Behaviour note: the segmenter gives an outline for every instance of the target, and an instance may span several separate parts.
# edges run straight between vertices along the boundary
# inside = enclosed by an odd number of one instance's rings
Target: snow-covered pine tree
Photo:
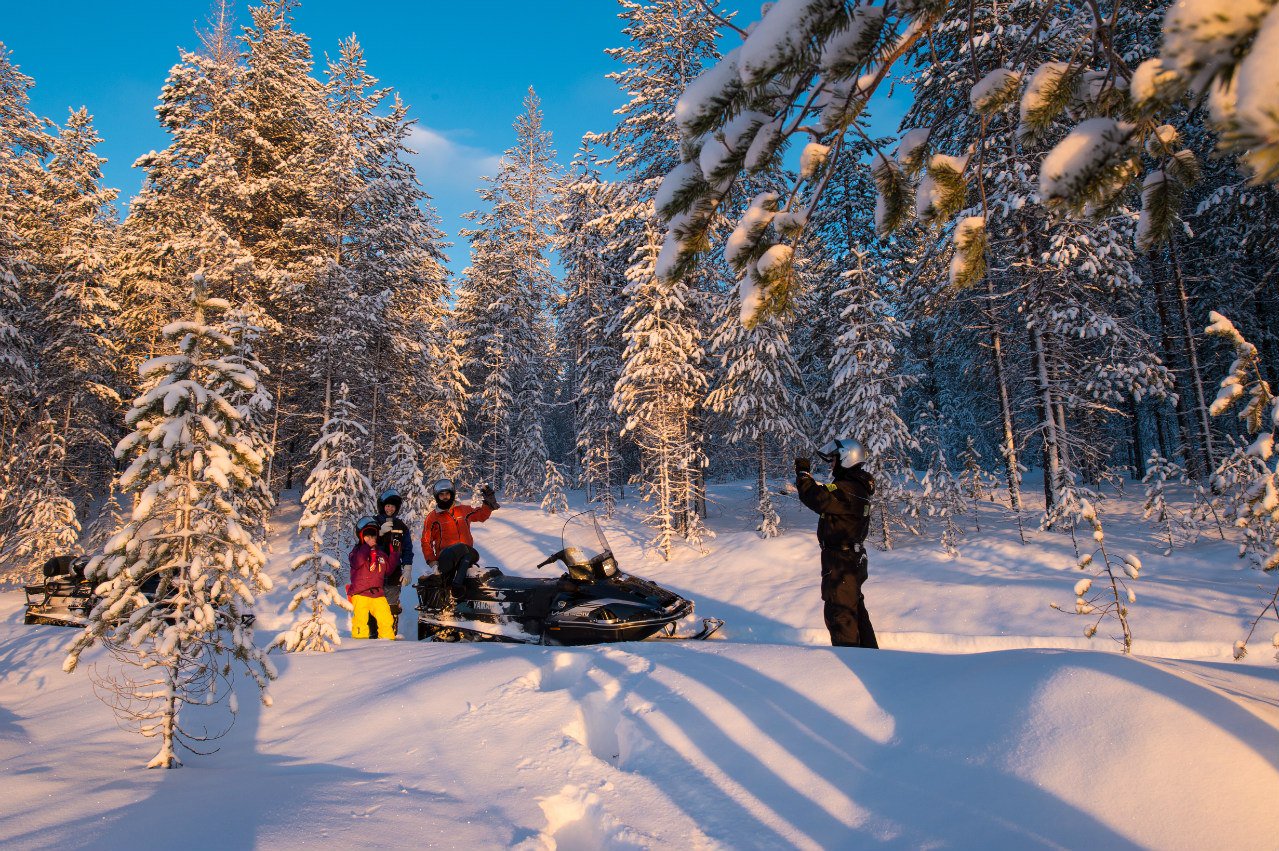
[[[647,249],[655,199],[662,175],[681,160],[680,139],[675,106],[682,91],[706,68],[718,60],[718,20],[711,7],[699,0],[618,0],[626,45],[606,51],[621,67],[608,75],[628,99],[616,112],[621,118],[615,127],[603,134],[587,134],[586,141],[612,152],[597,163],[620,177],[608,187],[607,203],[611,211],[598,221],[608,230],[608,253],[614,273],[616,292],[626,288],[626,271]],[[693,539],[703,537],[705,505],[704,458],[709,439],[701,398],[682,420],[692,457],[692,471],[687,487],[696,518],[680,524]],[[682,322],[686,334],[703,341],[714,333],[714,293],[721,288],[720,276],[709,270],[690,281],[683,295],[680,311],[665,318],[664,323]],[[610,339],[617,340],[627,335],[625,304],[613,308]],[[706,374],[709,365],[700,357],[693,367]],[[631,469],[634,447],[625,446],[623,452]],[[704,374],[698,382],[710,386],[710,376]]]
[[[816,413],[804,392],[802,376],[790,348],[788,336],[780,318],[770,316],[748,328],[739,322],[736,301],[725,300],[718,332],[711,344],[723,360],[723,377],[707,399],[707,407],[725,417],[729,429],[724,437],[727,441],[749,445],[754,451],[757,511],[759,515],[757,529],[764,538],[780,535],[780,517],[773,508],[767,480],[769,459],[788,458],[810,443]]]
[[[1253,441],[1244,451],[1252,463],[1254,477],[1231,510],[1236,525],[1245,531],[1245,548],[1250,544],[1261,552],[1261,568],[1272,575],[1279,572],[1279,454],[1276,450],[1276,438],[1279,434],[1279,399],[1262,376],[1257,348],[1246,340],[1225,316],[1215,311],[1210,313],[1210,322],[1205,332],[1232,343],[1235,359],[1211,407],[1213,416],[1221,416],[1239,404],[1239,417]],[[1279,583],[1252,623],[1246,636],[1235,643],[1235,658],[1242,658],[1259,623],[1270,611],[1279,621]]]
[[[44,223],[37,246],[44,258],[40,265],[45,282],[37,291],[41,297],[39,326],[34,335],[40,388],[38,404],[57,424],[72,462],[67,472],[77,502],[86,503],[88,494],[102,490],[111,477],[110,449],[116,438],[116,416],[121,401],[115,369],[118,360],[116,343],[109,331],[117,305],[110,295],[109,250],[115,214],[112,204],[117,192],[102,186],[102,158],[94,152],[101,141],[85,108],[72,113],[52,144],[46,182],[37,204]]]
[[[551,515],[568,513],[568,503],[565,491],[565,478],[558,464],[548,458],[545,464],[545,474],[542,491],[544,495],[541,504],[541,508],[544,513]]]
[[[560,337],[559,349],[576,396],[573,411],[579,478],[589,502],[599,502],[606,517],[613,516],[616,498],[615,485],[622,480],[624,466],[619,438],[621,425],[612,406],[613,390],[620,372],[623,347],[618,321],[622,308],[621,292],[625,282],[625,262],[616,249],[626,241],[617,237],[615,227],[626,229],[627,224],[605,224],[620,186],[602,182],[598,169],[592,165],[593,151],[584,145],[567,177],[556,192],[562,212],[555,246],[565,271],[564,294],[555,317]]]
[[[1153,521],[1167,539],[1167,544],[1163,554],[1168,557],[1176,546],[1175,529],[1178,520],[1177,512],[1168,505],[1167,500],[1166,487],[1169,482],[1184,480],[1185,472],[1182,467],[1169,459],[1164,458],[1157,449],[1153,449],[1146,465],[1147,471],[1142,481],[1147,487],[1143,504],[1143,519]]]
[[[268,373],[255,355],[255,345],[262,335],[260,311],[253,306],[228,311],[217,328],[234,341],[234,347],[227,360],[240,368],[228,375],[229,384],[215,388],[240,414],[241,432],[256,454],[262,459],[265,469],[270,463],[274,450],[273,432],[278,421],[273,415],[274,403],[264,381]],[[250,487],[237,495],[237,506],[244,526],[258,545],[265,548],[270,534],[270,519],[277,500],[266,475],[254,478]],[[252,384],[238,383],[243,375],[252,379]]]
[[[468,436],[482,453],[483,476],[514,499],[529,499],[540,491],[547,452],[542,431],[548,369],[547,344],[552,332],[548,309],[558,290],[547,259],[556,222],[552,191],[558,181],[550,133],[543,129],[540,102],[531,87],[524,100],[524,113],[515,120],[516,144],[504,154],[498,173],[478,192],[489,209],[467,215],[477,226],[462,233],[472,242],[472,263],[457,299],[457,324],[463,340],[467,379],[477,395]]]
[[[31,455],[24,461],[32,466],[33,472],[18,503],[14,519],[16,528],[10,541],[13,550],[9,568],[2,576],[4,581],[16,583],[34,582],[42,576],[41,569],[46,560],[54,556],[79,554],[80,525],[75,504],[66,494],[65,445],[54,421],[47,417],[36,425]]]
[[[661,281],[654,272],[659,246],[657,230],[650,228],[648,243],[637,253],[627,275],[626,305],[622,318],[626,348],[614,398],[615,408],[624,421],[623,435],[630,435],[641,453],[640,468],[636,481],[650,509],[645,520],[657,529],[652,543],[665,560],[670,557],[676,534],[698,546],[707,533],[694,503],[704,458],[690,426],[691,414],[706,392],[706,380],[700,364],[705,355],[688,319],[688,288],[681,282]]]
[[[851,267],[844,273],[845,285],[834,297],[846,328],[836,341],[824,406],[823,441],[843,437],[857,438],[867,449],[866,467],[875,475],[874,525],[881,548],[891,549],[896,529],[914,531],[920,505],[907,483],[914,477],[910,467],[910,452],[919,448],[918,442],[897,411],[901,395],[914,381],[903,373],[897,348],[907,331],[882,298],[865,253],[856,249],[850,254]]]
[[[1139,578],[1142,563],[1136,555],[1129,554],[1117,559],[1106,550],[1103,525],[1091,499],[1079,496],[1072,483],[1062,491],[1061,511],[1071,511],[1072,530],[1077,522],[1085,523],[1092,531],[1094,550],[1080,557],[1077,566],[1081,571],[1091,570],[1093,575],[1080,580],[1074,585],[1075,605],[1072,614],[1096,618],[1083,632],[1088,639],[1094,637],[1100,625],[1108,616],[1114,617],[1120,627],[1122,652],[1131,654],[1133,637],[1129,621],[1129,605],[1136,602],[1136,595],[1129,586],[1129,582]],[[1095,592],[1092,583],[1100,577],[1103,587]],[[1059,611],[1066,610],[1052,602],[1050,607]]]
[[[326,653],[340,642],[331,607],[350,610],[350,604],[337,587],[342,569],[339,558],[354,542],[353,524],[375,500],[371,483],[359,467],[356,455],[356,436],[364,437],[368,433],[355,418],[355,411],[345,382],[339,386],[337,395],[312,454],[316,459],[301,500],[304,508],[298,531],[307,541],[311,550],[293,560],[289,589],[295,593],[287,609],[291,612],[300,612],[291,626],[273,642],[289,652],[312,650]]]
[[[923,443],[930,449],[928,464],[924,477],[920,482],[920,501],[928,516],[935,519],[940,527],[940,544],[945,552],[952,557],[959,555],[957,543],[964,533],[956,522],[956,518],[970,511],[969,499],[959,480],[952,471],[945,451],[942,418],[931,401],[925,404],[921,414],[925,427],[922,431]]]
[[[398,430],[394,437],[388,459],[384,490],[392,489],[400,494],[402,502],[398,517],[411,527],[422,522],[434,506],[430,489],[423,472],[422,453],[416,442],[408,434]]]
[[[153,359],[142,367],[147,385],[124,419],[131,432],[117,447],[117,457],[130,463],[120,478],[121,490],[134,498],[132,517],[89,566],[101,597],[90,614],[88,624],[71,647],[63,669],[73,672],[86,649],[101,642],[117,656],[134,662],[137,668],[98,682],[123,719],[137,723],[143,736],[160,738],[160,747],[148,767],[171,768],[181,764],[177,749],[213,738],[202,720],[199,728],[183,726],[183,707],[228,699],[233,715],[237,707],[230,673],[236,661],[253,680],[265,705],[271,704],[266,688],[275,671],[265,653],[254,644],[252,627],[245,622],[258,593],[271,588],[263,553],[243,526],[235,502],[261,474],[263,464],[242,432],[240,413],[215,388],[229,385],[248,387],[256,379],[228,359],[235,341],[209,324],[211,315],[229,308],[224,300],[207,298],[197,275],[190,319],[173,323],[162,329],[177,353]]]
[[[1230,15],[1211,4],[1172,4],[1164,19],[1162,53],[1132,68],[1152,47],[1139,39],[1154,10],[1129,13],[1084,3],[1044,10],[993,66],[973,60],[968,99],[973,110],[986,117],[1021,101],[1022,144],[1057,143],[1039,166],[1038,197],[1045,206],[1104,218],[1143,173],[1139,153],[1161,124],[1156,118],[1179,107],[1186,92],[1209,101],[1208,117],[1222,133],[1222,147],[1238,155],[1259,182],[1279,180],[1279,151],[1267,52],[1274,26],[1266,4]],[[682,162],[667,173],[657,211],[670,223],[659,275],[685,275],[709,246],[720,205],[743,172],[765,167],[794,139],[804,140],[807,163],[792,180],[782,213],[809,214],[819,206],[832,169],[841,158],[854,155],[846,142],[885,81],[901,82],[900,64],[918,46],[934,45],[944,34],[961,34],[972,47],[994,43],[993,34],[1018,18],[1006,4],[911,3],[888,6],[784,0],[763,6],[761,20],[744,29],[731,25],[743,42],[687,86],[676,110],[682,136]],[[920,210],[939,223],[964,215],[965,182],[971,169],[981,170],[982,144],[975,157],[935,155],[917,163],[928,171]],[[883,161],[885,220],[899,220],[909,200],[900,169]],[[766,310],[783,309],[792,276],[764,277],[757,305]],[[1070,40],[1073,50],[1063,60],[1042,47],[1059,39]],[[1051,126],[1070,109],[1074,125],[1063,138]],[[970,257],[981,255],[986,239],[964,239]],[[966,262],[968,285],[981,278],[980,268]],[[793,245],[802,237],[802,226],[785,238]],[[709,159],[719,164],[709,176],[701,165]]]

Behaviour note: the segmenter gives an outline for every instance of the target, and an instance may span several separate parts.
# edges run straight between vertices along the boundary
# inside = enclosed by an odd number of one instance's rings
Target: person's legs
[[[822,597],[824,601],[824,619],[830,634],[832,646],[876,647],[873,629],[865,612],[861,586],[864,575],[864,554],[848,554],[838,551],[822,551]]]
[[[390,609],[392,617],[392,629],[390,637],[393,637],[398,634],[398,625],[399,617],[402,611],[401,598],[401,592],[402,588],[398,583],[384,586],[384,594]],[[382,637],[380,631],[378,637]]]
[[[393,627],[393,621],[390,607],[385,597],[370,598],[369,609],[372,615],[377,621],[379,639],[394,640],[396,636]]]
[[[351,638],[356,639],[367,639],[370,634],[369,626],[370,612],[369,604],[372,598],[357,594],[352,597],[353,609],[351,625]]]

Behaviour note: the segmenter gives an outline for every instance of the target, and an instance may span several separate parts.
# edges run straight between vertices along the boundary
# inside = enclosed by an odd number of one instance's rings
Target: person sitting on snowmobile
[[[467,566],[478,563],[479,555],[475,549],[470,522],[485,522],[498,507],[492,486],[485,485],[481,489],[483,504],[479,507],[455,504],[456,492],[454,483],[448,479],[441,479],[432,487],[436,506],[425,519],[421,543],[427,562],[444,576],[447,584],[460,586],[465,578]],[[441,559],[445,551],[460,543],[469,549],[449,551],[449,559]]]
[[[407,525],[398,517],[402,504],[402,498],[394,488],[386,491],[379,497],[377,505],[377,518],[380,523],[377,547],[387,553],[393,553],[397,556],[398,566],[384,577],[384,593],[391,610],[395,632],[398,632],[398,620],[402,610],[400,596],[402,587],[411,582],[411,569],[414,557],[411,534]]]
[[[797,457],[795,461],[797,494],[805,506],[820,515],[817,532],[821,551],[821,595],[824,602],[824,617],[833,646],[878,647],[872,624],[866,610],[862,587],[868,576],[868,560],[864,544],[869,528],[871,498],[875,489],[874,477],[862,467],[867,457],[863,446],[854,439],[842,438],[830,442],[817,451],[818,456],[832,464],[832,483],[820,484],[812,478],[810,460],[805,457]]]
[[[346,587],[348,597],[354,605],[350,636],[355,639],[370,638],[369,620],[371,615],[376,621],[378,638],[395,639],[391,611],[384,592],[384,579],[398,568],[398,556],[393,552],[387,552],[377,547],[380,524],[375,517],[363,517],[356,524],[358,542],[349,554],[350,581]]]

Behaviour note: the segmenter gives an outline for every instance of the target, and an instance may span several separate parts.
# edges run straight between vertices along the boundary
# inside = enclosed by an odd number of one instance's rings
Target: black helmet
[[[456,489],[454,483],[451,479],[444,478],[436,481],[433,486],[432,491],[432,496],[438,496],[442,493],[449,492],[456,495]]]
[[[356,521],[355,528],[358,539],[366,529],[372,529],[376,534],[380,529],[380,524],[378,520],[371,516],[365,516]]]
[[[817,455],[825,461],[835,463],[842,467],[850,469],[868,460],[866,450],[860,442],[851,438],[839,438],[829,442],[817,450]]]
[[[379,514],[384,513],[384,509],[386,505],[393,505],[396,509],[397,515],[402,507],[402,498],[396,489],[389,489],[382,493],[378,500],[377,507]]]

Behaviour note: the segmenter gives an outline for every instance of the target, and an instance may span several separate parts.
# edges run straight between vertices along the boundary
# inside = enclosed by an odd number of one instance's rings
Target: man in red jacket
[[[456,504],[456,491],[452,480],[443,479],[436,482],[432,490],[437,506],[425,518],[421,543],[426,560],[434,568],[439,569],[440,555],[451,546],[462,544],[470,549],[472,563],[478,562],[479,555],[474,549],[474,543],[470,527],[471,522],[485,522],[498,506],[492,486],[485,485],[481,490],[483,501],[480,507]]]

